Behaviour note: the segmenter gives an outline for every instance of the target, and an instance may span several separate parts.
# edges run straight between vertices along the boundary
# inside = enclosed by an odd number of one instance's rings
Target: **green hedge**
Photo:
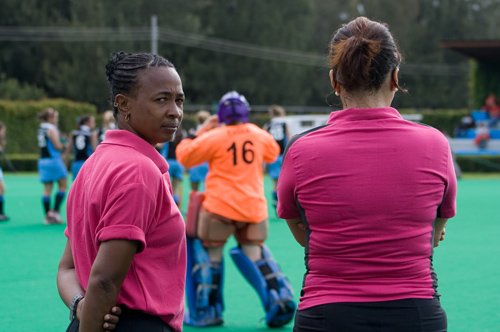
[[[21,172],[30,172],[37,171],[37,165],[39,154],[35,154],[31,153],[32,154],[7,154],[8,159],[16,171]],[[5,173],[13,172],[12,171],[7,163],[4,158],[0,158],[0,165]]]
[[[96,106],[86,103],[75,102],[63,99],[45,99],[38,101],[14,101],[0,100],[0,120],[6,124],[8,141],[6,151],[9,159],[18,171],[36,171],[39,150],[37,145],[36,132],[39,126],[37,114],[46,108],[51,107],[59,111],[60,115],[59,126],[62,133],[69,133],[76,125],[76,118],[84,114],[92,114],[96,116],[98,127],[101,123]],[[437,110],[425,109],[421,110],[409,109],[400,109],[401,114],[422,114],[423,118],[421,122],[427,124],[451,135],[455,126],[461,121],[462,117],[470,114],[470,110],[465,109],[441,109]],[[492,167],[464,158],[459,157],[458,161],[464,172],[486,172],[495,171]],[[270,120],[267,112],[250,112],[250,121],[261,127]],[[182,127],[186,130],[195,127],[195,112],[185,112]],[[487,162],[500,163],[500,158],[484,157]],[[4,161],[0,161],[4,171],[9,171]]]
[[[457,156],[456,160],[463,172],[481,173],[485,173],[500,172],[500,157],[496,156]]]
[[[38,153],[37,137],[36,133],[40,123],[37,119],[37,114],[50,107],[59,111],[59,127],[62,133],[68,133],[76,127],[76,119],[83,114],[88,114],[97,115],[97,110],[96,106],[86,103],[75,102],[63,99],[44,99],[39,101],[20,101],[0,100],[0,121],[4,122],[7,128],[7,143],[6,152],[14,154],[21,153]]]
[[[456,125],[459,124],[464,116],[470,115],[471,111],[465,108],[463,109],[435,109],[437,110],[427,109],[420,110],[412,109],[401,109],[398,111],[402,114],[420,114],[424,117],[419,122],[426,124],[446,133],[451,136]],[[270,120],[269,116],[267,112],[255,113],[250,112],[250,122],[254,123],[260,127]]]
[[[424,117],[420,122],[426,124],[446,133],[451,136],[456,125],[460,123],[462,118],[471,114],[470,110],[463,108],[465,109],[442,109],[434,110],[426,109],[422,110],[404,109],[400,110],[400,113],[405,114],[420,114]]]

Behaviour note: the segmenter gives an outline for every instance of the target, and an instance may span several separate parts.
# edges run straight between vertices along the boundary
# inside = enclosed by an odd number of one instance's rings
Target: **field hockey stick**
[[[2,148],[2,150],[0,152],[0,156],[2,157],[9,168],[13,173],[17,173],[17,171],[14,167],[13,165],[7,157],[5,153]]]

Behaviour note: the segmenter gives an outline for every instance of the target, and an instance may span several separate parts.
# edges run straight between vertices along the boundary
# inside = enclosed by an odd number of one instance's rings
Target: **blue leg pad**
[[[188,325],[203,327],[221,325],[223,322],[222,318],[223,306],[222,290],[223,278],[223,263],[211,263],[207,250],[203,246],[200,240],[187,237],[187,262],[186,285],[186,296],[188,304],[184,316],[184,323]]]
[[[293,298],[293,291],[288,281],[281,271],[278,264],[272,257],[270,250],[266,246],[262,246],[262,258],[253,263],[240,248],[233,248],[230,252],[232,258],[241,273],[256,291],[266,312],[266,322],[269,327],[279,327],[291,321],[294,315],[296,308],[296,304]]]

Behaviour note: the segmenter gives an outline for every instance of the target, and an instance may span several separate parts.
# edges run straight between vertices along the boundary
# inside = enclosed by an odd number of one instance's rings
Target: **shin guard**
[[[193,191],[190,192],[188,205],[186,216],[186,234],[190,237],[194,239],[198,238],[197,229],[198,228],[199,212],[206,194],[202,193],[204,192]]]
[[[203,246],[200,240],[187,237],[187,262],[186,285],[186,296],[188,305],[185,310],[184,319],[185,324],[199,327],[221,325],[223,322],[222,318],[223,306],[222,290],[223,278],[223,263],[212,263],[206,250]]]
[[[256,291],[266,312],[266,322],[269,327],[279,327],[291,321],[296,309],[296,304],[293,298],[293,291],[288,281],[281,271],[277,263],[272,257],[271,253],[267,247],[263,245],[262,250],[262,258],[253,263],[240,248],[233,248],[230,252],[232,258],[241,273]]]

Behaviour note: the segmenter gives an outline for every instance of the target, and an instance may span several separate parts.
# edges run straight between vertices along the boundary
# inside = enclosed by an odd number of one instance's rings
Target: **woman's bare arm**
[[[92,267],[80,321],[80,332],[87,332],[102,331],[103,317],[109,313],[111,308],[115,306],[123,282],[126,276],[138,247],[137,241],[121,240],[112,240],[101,243],[97,256]]]
[[[303,222],[301,218],[296,218],[298,219],[286,219],[287,224],[291,231],[295,239],[301,246],[305,247],[306,243],[305,234],[306,227]]]

